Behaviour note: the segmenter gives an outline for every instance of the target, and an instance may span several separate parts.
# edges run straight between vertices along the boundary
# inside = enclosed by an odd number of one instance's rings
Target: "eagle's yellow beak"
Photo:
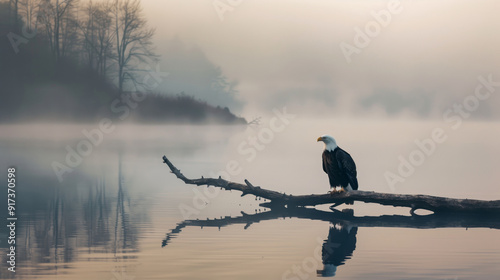
[[[317,142],[322,141],[323,141],[323,138],[321,137],[320,136],[317,140]]]

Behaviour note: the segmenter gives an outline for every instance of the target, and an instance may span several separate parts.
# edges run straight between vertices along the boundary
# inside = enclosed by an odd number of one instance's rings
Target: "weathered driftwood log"
[[[253,214],[248,214],[241,212],[242,215],[237,217],[222,217],[219,219],[195,220],[186,220],[178,223],[176,227],[168,233],[162,243],[162,247],[166,246],[184,227],[218,227],[219,229],[226,226],[237,224],[244,224],[244,230],[252,225],[261,221],[272,220],[286,217],[324,221],[351,227],[384,227],[426,229],[445,228],[483,228],[500,229],[500,221],[496,215],[470,214],[463,214],[459,215],[451,214],[434,214],[422,216],[385,215],[381,216],[364,216],[358,217],[351,214],[338,211],[330,212],[323,211],[312,208],[297,207],[293,208],[278,208],[265,212]]]
[[[418,209],[423,209],[432,211],[435,213],[459,212],[466,213],[500,213],[500,200],[490,201],[467,199],[455,199],[442,197],[423,195],[413,195],[382,193],[363,191],[353,191],[340,193],[330,194],[292,195],[265,189],[258,186],[254,186],[247,180],[242,184],[228,181],[221,178],[208,178],[190,179],[186,177],[170,162],[166,156],[163,156],[163,160],[169,167],[174,174],[186,184],[211,186],[220,187],[226,190],[238,190],[242,192],[242,196],[250,194],[270,200],[272,202],[260,204],[268,208],[282,207],[311,206],[323,204],[332,204],[339,205],[349,201],[359,201],[367,203],[375,203],[397,207],[407,207],[411,208],[411,213]]]

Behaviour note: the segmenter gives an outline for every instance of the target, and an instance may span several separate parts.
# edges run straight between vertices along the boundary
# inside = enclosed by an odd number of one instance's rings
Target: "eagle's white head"
[[[338,146],[335,139],[331,136],[327,135],[323,135],[317,139],[318,143],[320,141],[324,142],[325,146],[325,150],[331,151],[335,150]]]

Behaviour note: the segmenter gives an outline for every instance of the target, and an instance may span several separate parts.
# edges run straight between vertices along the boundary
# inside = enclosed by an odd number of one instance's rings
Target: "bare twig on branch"
[[[252,120],[253,121],[248,122],[248,125],[260,125],[261,119],[261,117],[258,117]]]

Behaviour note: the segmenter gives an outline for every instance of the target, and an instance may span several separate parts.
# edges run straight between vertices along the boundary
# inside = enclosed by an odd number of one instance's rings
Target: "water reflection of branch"
[[[465,214],[460,215],[442,214],[436,214],[421,216],[388,215],[376,216],[354,216],[350,213],[336,211],[332,212],[323,211],[311,208],[295,207],[297,208],[284,208],[272,209],[271,211],[254,214],[248,214],[241,212],[242,216],[234,217],[228,217],[210,220],[186,220],[180,223],[166,235],[166,237],[162,242],[162,247],[166,246],[183,228],[191,226],[208,227],[217,227],[219,228],[235,224],[245,224],[244,230],[256,223],[267,220],[273,220],[281,218],[297,218],[324,221],[352,227],[385,227],[408,228],[424,229],[447,228],[485,228],[500,229],[500,221],[498,217],[481,215]]]

